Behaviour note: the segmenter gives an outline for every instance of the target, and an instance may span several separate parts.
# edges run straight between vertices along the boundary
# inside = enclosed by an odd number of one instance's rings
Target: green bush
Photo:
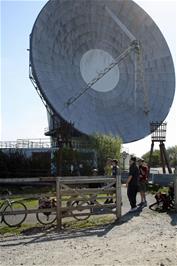
[[[112,158],[119,160],[120,158],[120,154],[122,141],[119,137],[115,137],[111,135],[97,134],[95,134],[91,137],[90,142],[91,140],[91,145],[96,152],[97,154],[98,167],[101,174],[105,173],[104,172],[104,169],[107,158]]]

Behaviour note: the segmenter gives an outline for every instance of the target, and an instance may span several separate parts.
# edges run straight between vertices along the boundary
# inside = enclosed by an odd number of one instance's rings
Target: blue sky
[[[1,101],[2,105],[1,110],[1,140],[15,140],[18,138],[31,138],[42,137],[44,131],[44,127],[47,126],[46,112],[44,107],[29,79],[28,68],[29,63],[27,49],[29,46],[29,35],[36,17],[45,3],[41,1],[1,1],[1,56],[2,60],[1,67]]]
[[[47,119],[46,110],[34,88],[29,79],[29,73],[28,68],[29,62],[28,58],[29,36],[36,18],[41,9],[47,1],[29,1],[1,0],[1,87],[1,121],[0,140],[14,140],[24,138],[44,138],[44,128],[47,127]],[[158,26],[166,39],[172,54],[175,66],[176,66],[176,0],[141,0],[134,1],[138,4],[151,16]],[[167,133],[167,140],[166,147],[170,146],[177,145],[177,92],[172,107],[166,120],[168,124]],[[130,152],[140,156],[150,150],[150,137],[131,144],[126,144],[125,147]]]

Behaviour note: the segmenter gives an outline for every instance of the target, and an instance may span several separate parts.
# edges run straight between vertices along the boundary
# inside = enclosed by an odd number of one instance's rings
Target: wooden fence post
[[[60,231],[61,229],[62,224],[62,220],[61,205],[61,190],[60,192],[61,186],[60,181],[60,177],[56,177],[56,190],[57,196],[56,194],[57,202],[57,210],[56,208],[57,214],[57,226]]]
[[[117,219],[120,219],[121,217],[121,207],[122,203],[121,190],[121,176],[119,173],[116,177],[116,215]]]
[[[177,176],[175,176],[174,181],[174,199],[175,209],[177,212]]]

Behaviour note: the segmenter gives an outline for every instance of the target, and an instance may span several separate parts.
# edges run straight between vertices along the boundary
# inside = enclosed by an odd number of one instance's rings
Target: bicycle
[[[71,215],[77,220],[82,221],[82,220],[86,220],[93,214],[97,213],[101,211],[101,214],[104,210],[103,205],[107,203],[109,203],[108,205],[112,204],[110,203],[114,204],[113,202],[112,195],[111,197],[107,197],[109,198],[108,202],[105,203],[101,202],[98,201],[97,196],[96,194],[92,194],[90,199],[86,197],[82,198],[76,197],[74,200],[72,197],[72,200],[68,200],[67,205],[67,207],[76,207],[78,208],[74,210],[74,209],[70,211]],[[101,188],[107,188],[107,185],[106,185]],[[107,207],[105,208],[111,209],[111,207]],[[89,206],[89,208],[85,208],[85,207]],[[112,206],[112,210],[114,207],[116,206]],[[85,214],[86,209],[87,209],[87,212]]]
[[[76,207],[78,208],[75,210],[71,210],[71,213],[74,218],[79,221],[87,220],[92,214],[100,212],[100,208],[102,213],[103,211],[103,206],[101,205],[105,204],[101,202],[101,203],[97,201],[97,197],[95,194],[95,197],[92,197],[92,200],[79,198],[74,200],[70,201],[67,202],[67,206]],[[88,206],[90,206],[89,208],[84,208]],[[86,209],[87,209],[87,213],[85,213]],[[99,207],[98,209],[96,208]],[[111,209],[110,207],[109,209]],[[112,203],[113,205],[113,202]]]
[[[87,220],[90,216],[92,212],[91,208],[87,210],[88,212],[84,215],[82,215],[85,211],[82,207],[85,207],[89,205],[91,205],[95,204],[89,201],[85,201],[81,199],[75,200],[71,202],[67,202],[69,203],[66,205],[70,206],[69,205],[73,207],[77,207],[77,210],[72,210],[71,213],[73,217],[77,220],[81,221],[83,220]],[[80,207],[82,208],[79,208]]]
[[[36,213],[36,217],[39,223],[44,224],[42,225],[46,225],[54,223],[56,219],[56,212],[47,212],[44,210],[44,212],[42,212]],[[48,197],[44,197],[39,199],[39,205],[38,209],[48,209],[56,208],[56,199],[51,199]]]
[[[23,202],[16,200],[11,200],[8,198],[6,198],[2,203],[0,206],[1,223],[3,222],[10,227],[15,227],[19,226],[23,223],[27,216],[27,208]],[[18,211],[20,211],[20,213],[15,213]],[[14,211],[14,215],[13,213]]]
[[[79,197],[69,199],[66,204],[67,207],[78,207],[67,211],[63,211],[62,215],[65,215],[70,214],[77,220],[81,221],[86,220],[95,212],[97,212],[93,209],[96,209],[96,205],[100,207],[102,210],[102,203],[97,202],[97,197],[98,196],[94,195],[91,200],[88,198],[83,199]],[[51,199],[46,196],[40,199],[39,200],[39,205],[38,209],[44,209],[44,210],[43,212],[36,213],[36,217],[39,223],[46,225],[54,223],[56,220],[56,210],[46,211],[45,212],[45,209],[56,209],[56,200],[55,198]],[[90,206],[89,208],[85,208],[85,207]],[[85,211],[86,209],[88,209],[87,210],[86,214]]]
[[[152,211],[164,212],[169,210],[173,210],[174,208],[174,188],[175,187],[171,186],[169,188],[168,194],[160,192],[157,192],[155,196],[156,202],[150,205],[149,204],[149,209],[154,210]]]
[[[54,211],[49,212],[44,210],[44,212],[42,212],[36,213],[36,217],[39,223],[46,225],[54,223],[56,220],[56,212]],[[56,208],[56,199],[51,199],[48,197],[44,197],[39,199],[39,205],[38,209],[49,209]],[[78,208],[77,210],[73,210],[70,212],[72,215],[76,220],[85,220],[89,218],[91,214],[91,210],[85,215],[84,216],[80,216],[84,210],[82,208],[80,209]],[[84,200],[80,199],[75,199],[77,200],[68,201],[67,203],[67,207],[77,207],[81,206],[81,207],[89,205],[91,205],[91,202],[87,201],[86,203]],[[63,213],[66,214],[66,212]]]

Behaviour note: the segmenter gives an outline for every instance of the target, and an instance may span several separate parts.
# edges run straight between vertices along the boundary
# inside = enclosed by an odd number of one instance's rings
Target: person
[[[111,177],[112,175],[112,159],[111,158],[107,158],[105,167],[104,168],[104,175]],[[104,204],[108,204],[113,202],[112,198],[107,198],[105,202],[104,203]],[[108,197],[112,195],[111,194],[107,194]]]
[[[89,186],[89,188],[96,188],[100,187],[100,183],[90,183]],[[98,170],[99,169],[95,168],[93,169],[92,170],[92,176],[97,176],[98,174]],[[93,204],[94,206],[95,201],[93,198],[90,202],[92,206]],[[92,194],[90,194],[91,199],[92,198]]]
[[[139,173],[138,186],[141,198],[141,202],[138,205],[142,207],[146,207],[147,206],[146,195],[146,189],[148,178],[148,168],[146,164],[143,159],[139,159],[138,161],[139,169]]]
[[[106,164],[104,168],[104,175],[106,175],[110,177],[112,174],[112,159],[111,158],[107,158]]]
[[[131,212],[133,212],[137,210],[138,209],[136,205],[136,197],[138,190],[138,184],[139,170],[136,164],[136,157],[131,157],[130,162],[129,173],[128,178],[126,183],[127,189],[127,194],[131,207],[130,213]]]
[[[117,159],[113,159],[112,162],[112,177],[115,177],[116,179],[116,175],[117,177],[119,167],[118,166],[118,160]]]
[[[112,177],[116,178],[118,174],[119,168],[118,164],[118,160],[117,159],[113,159],[112,162]],[[109,203],[113,203],[113,199],[111,199]],[[116,183],[112,186],[115,187],[116,187]],[[112,195],[113,197],[113,194]],[[116,201],[115,202],[116,204]]]
[[[100,184],[98,183],[90,183],[89,187],[92,188],[98,188]],[[98,174],[98,169],[97,168],[93,168],[92,171],[92,176],[97,176]]]
[[[98,174],[98,170],[99,169],[95,168],[93,169],[92,170],[92,176],[97,176]]]

